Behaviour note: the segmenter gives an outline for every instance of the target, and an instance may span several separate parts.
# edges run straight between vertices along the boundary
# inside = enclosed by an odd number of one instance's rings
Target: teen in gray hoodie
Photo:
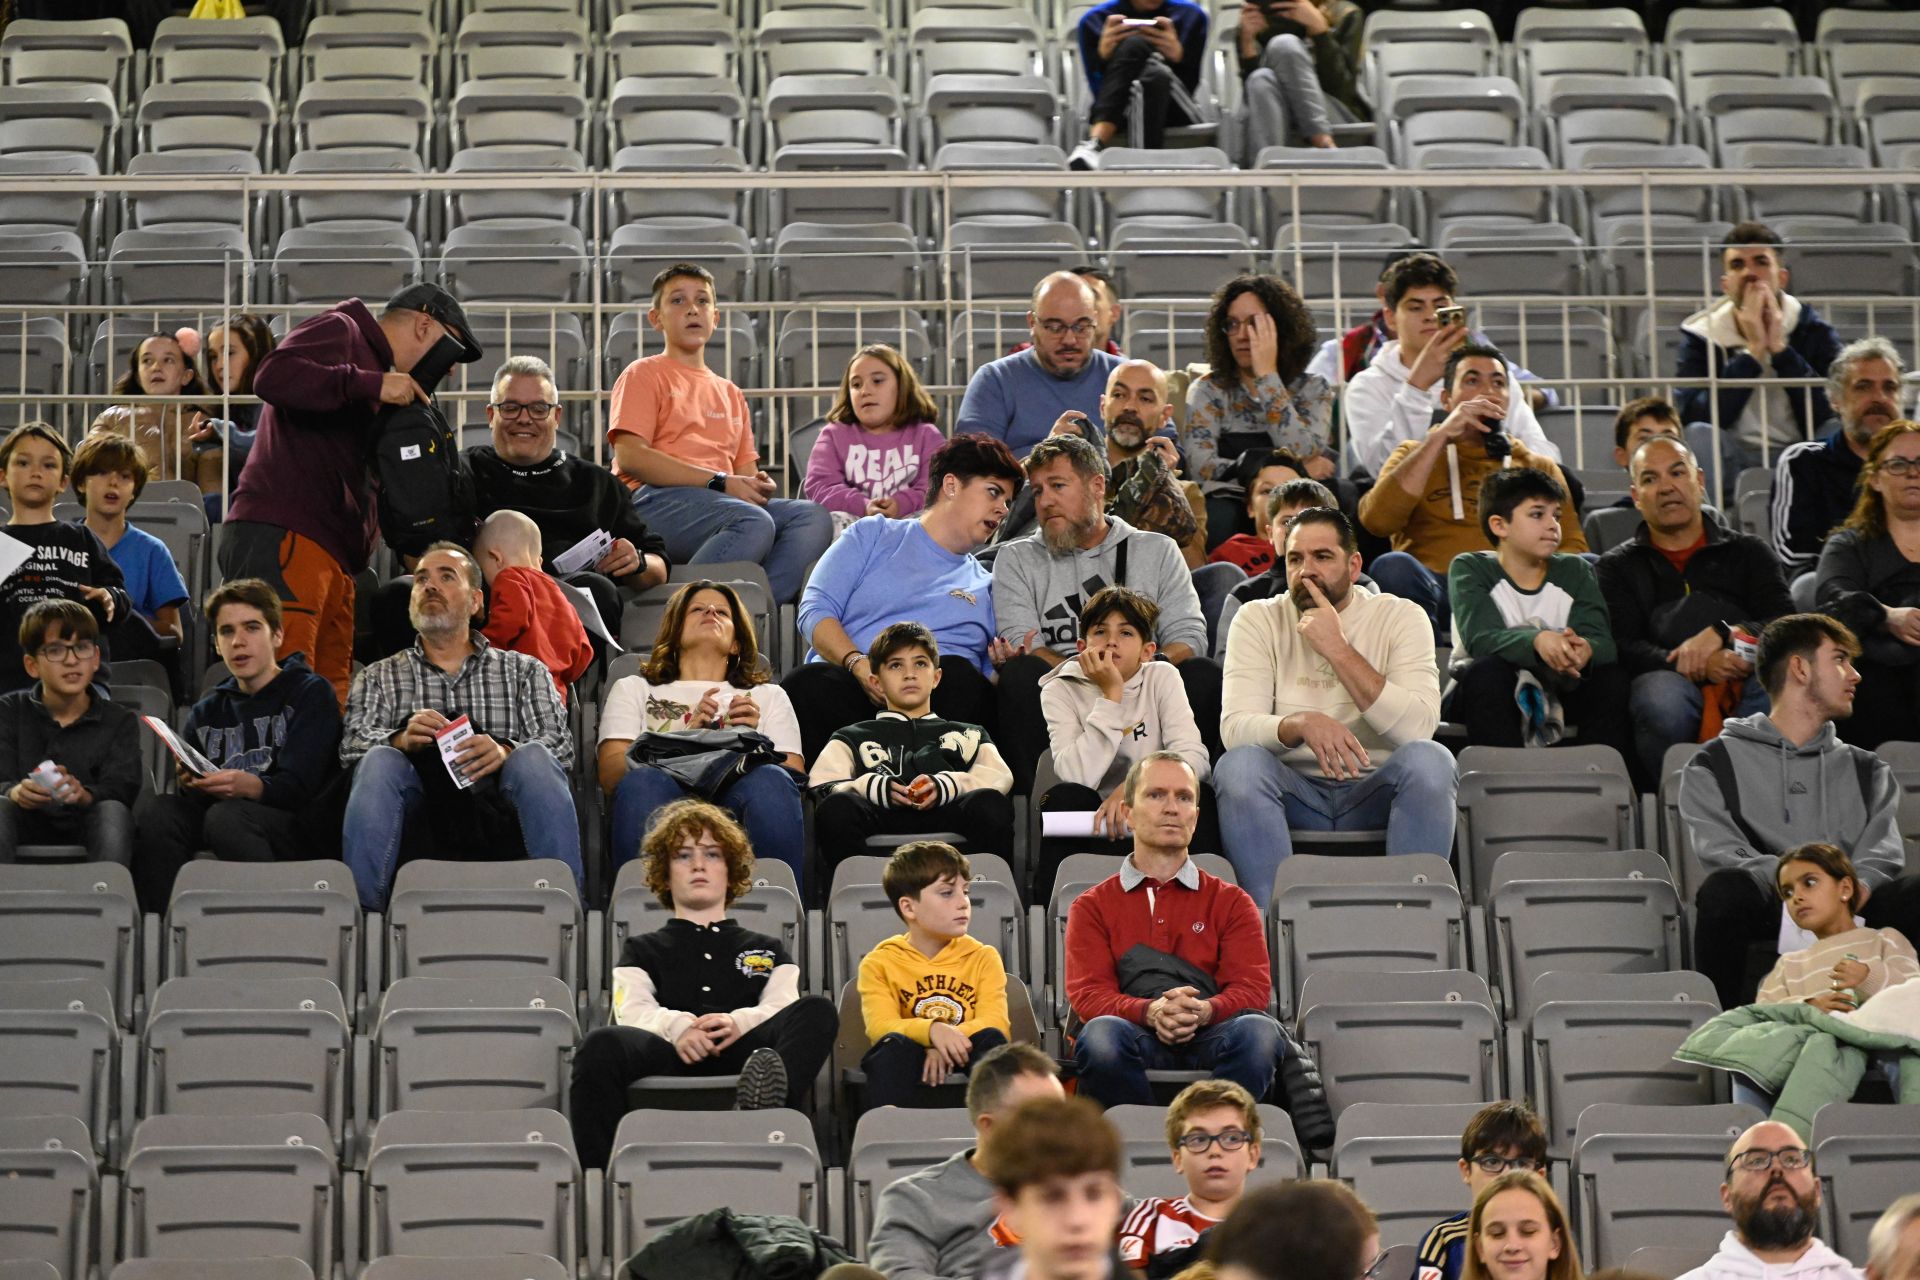
[[[1804,842],[1821,841],[1839,846],[1852,859],[1868,897],[1862,912],[1868,926],[1909,930],[1920,923],[1920,880],[1904,877],[1904,846],[1897,822],[1900,788],[1890,768],[1872,753],[1839,741],[1832,722],[1850,715],[1859,678],[1850,661],[1861,650],[1850,630],[1823,614],[1794,614],[1769,623],[1759,642],[1755,669],[1771,700],[1770,713],[1727,719],[1720,736],[1700,748],[1680,775],[1679,810],[1689,843],[1707,875],[1696,892],[1695,965],[1714,980],[1724,1008],[1752,1002],[1759,978],[1777,957],[1782,916],[1775,878],[1779,855]]]

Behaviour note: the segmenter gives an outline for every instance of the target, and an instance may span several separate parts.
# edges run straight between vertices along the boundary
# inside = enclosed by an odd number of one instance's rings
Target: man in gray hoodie
[[[879,1194],[869,1245],[870,1264],[891,1280],[968,1280],[980,1273],[1004,1245],[1015,1243],[998,1228],[993,1188],[978,1164],[980,1143],[970,1149],[895,1181]],[[966,1101],[969,1117],[982,1143],[993,1124],[1029,1098],[1065,1096],[1052,1060],[1031,1044],[1007,1044],[989,1051],[970,1070]]]
[[[1860,644],[1847,627],[1822,614],[1792,614],[1769,623],[1759,640],[1755,668],[1770,701],[1770,712],[1726,720],[1720,737],[1702,746],[1680,775],[1679,811],[1693,849],[1708,874],[1696,892],[1695,966],[1713,980],[1724,1009],[1752,1002],[1759,979],[1786,947],[1781,945],[1781,908],[1776,878],[1779,854],[1804,842],[1819,841],[1835,844],[1850,856],[1867,900],[1861,912],[1868,927],[1894,927],[1911,938],[1920,924],[1920,878],[1904,876],[1904,848],[1897,822],[1900,788],[1889,767],[1869,751],[1840,742],[1832,723],[1851,714],[1859,676],[1851,664]]]
[[[1154,638],[1161,656],[1178,668],[1203,738],[1212,756],[1220,754],[1220,666],[1208,657],[1207,628],[1192,576],[1176,544],[1164,535],[1142,530],[1103,512],[1110,470],[1105,453],[1078,435],[1053,435],[1036,445],[1024,464],[1034,491],[1037,528],[1033,534],[1004,546],[993,561],[993,601],[999,638],[992,652],[1000,667],[998,739],[1007,742],[1006,758],[1021,791],[1029,787],[1048,735],[1037,686],[1041,677],[1076,651],[1081,609],[1096,592],[1109,585],[1123,585],[1153,601],[1160,611]]]

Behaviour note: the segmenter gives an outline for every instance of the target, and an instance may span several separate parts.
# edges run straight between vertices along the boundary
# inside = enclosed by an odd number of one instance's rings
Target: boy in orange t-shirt
[[[480,526],[473,549],[489,589],[487,621],[481,632],[491,644],[537,658],[550,670],[563,703],[567,702],[569,686],[583,675],[595,657],[593,648],[580,617],[557,583],[542,570],[542,540],[537,524],[518,511],[497,511]]]
[[[617,473],[634,491],[634,509],[647,523],[665,534],[672,563],[748,561],[764,565],[777,604],[797,599],[807,567],[823,553],[832,538],[832,519],[823,507],[806,500],[778,498],[774,478],[755,467],[758,457],[745,399],[738,387],[706,367],[704,351],[717,326],[714,278],[703,266],[682,263],[665,268],[655,277],[648,322],[666,342],[663,353],[635,360],[619,377],[612,392],[608,438]]]

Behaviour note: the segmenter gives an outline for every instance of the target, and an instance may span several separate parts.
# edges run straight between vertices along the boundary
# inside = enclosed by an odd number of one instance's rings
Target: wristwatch
[[[717,492],[724,492],[728,478],[728,474],[724,472],[715,472],[706,483],[706,489]]]

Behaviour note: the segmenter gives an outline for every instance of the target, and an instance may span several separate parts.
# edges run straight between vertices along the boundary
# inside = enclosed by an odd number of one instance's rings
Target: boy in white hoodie
[[[1124,818],[1123,782],[1133,762],[1156,750],[1180,752],[1203,785],[1202,826],[1191,847],[1197,852],[1218,852],[1219,843],[1210,794],[1204,790],[1211,762],[1177,668],[1153,660],[1158,648],[1152,639],[1160,610],[1151,600],[1125,587],[1108,586],[1095,593],[1080,612],[1076,655],[1055,667],[1039,683],[1055,771],[1061,780],[1040,799],[1044,812],[1094,812],[1091,838],[1050,838],[1043,845],[1034,888],[1036,900],[1050,891],[1058,864],[1072,852],[1089,851],[1123,855],[1131,850],[1131,833]]]

